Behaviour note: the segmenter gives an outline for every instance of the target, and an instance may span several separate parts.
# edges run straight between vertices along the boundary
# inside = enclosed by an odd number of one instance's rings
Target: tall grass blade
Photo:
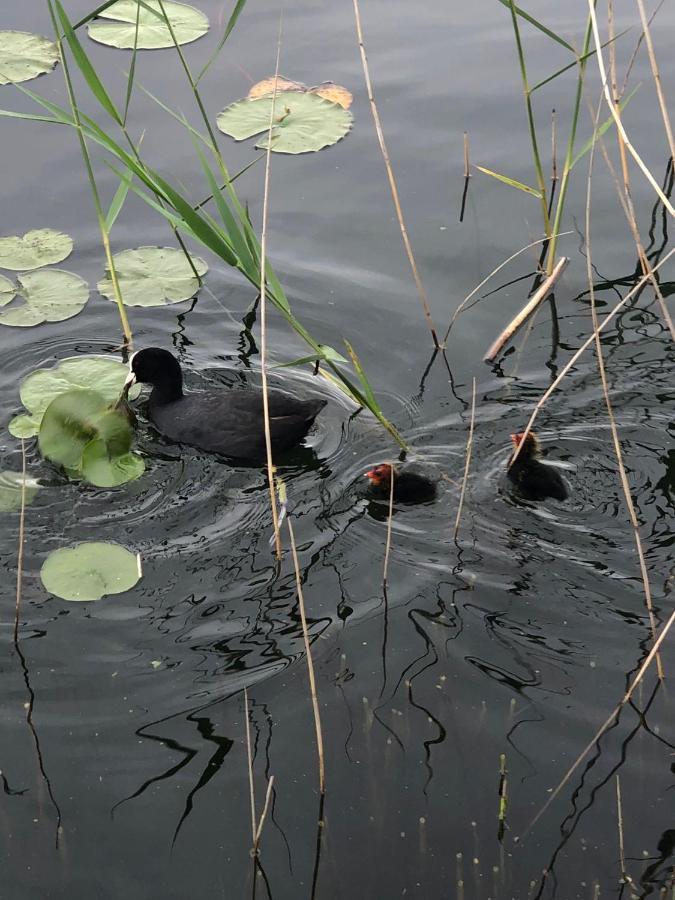
[[[220,53],[236,24],[246,4],[247,0],[237,0],[229,19],[224,32],[214,52],[199,73],[195,81],[195,86],[198,85],[202,78],[206,73]]]
[[[534,196],[538,199],[541,199],[541,192],[523,183],[502,174],[478,165],[474,165],[474,168],[504,183]]]
[[[567,42],[559,35],[544,25],[532,16],[519,7],[507,0],[499,0],[500,3],[507,8],[513,7],[515,13],[529,23],[553,40],[571,52],[576,55],[576,52],[573,46]]]

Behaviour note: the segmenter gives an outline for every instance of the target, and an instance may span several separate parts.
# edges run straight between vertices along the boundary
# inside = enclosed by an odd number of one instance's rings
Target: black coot
[[[126,384],[127,388],[135,383],[147,383],[152,385],[148,408],[151,421],[165,438],[233,459],[254,463],[264,461],[266,455],[262,391],[237,388],[183,394],[181,365],[169,351],[158,348],[147,348],[133,354],[130,360],[130,371]],[[321,399],[301,400],[277,390],[268,392],[272,451],[278,453],[291,449],[302,441],[326,401]]]
[[[562,477],[556,469],[539,461],[540,448],[539,441],[531,431],[523,442],[523,432],[510,435],[515,450],[509,459],[507,473],[508,477],[515,486],[521,498],[532,501],[540,501],[550,497],[562,501],[567,498],[568,492]],[[514,456],[520,446],[520,451],[514,462]]]
[[[413,503],[429,502],[437,497],[437,485],[434,474],[428,467],[415,463],[411,463],[395,466],[390,463],[383,463],[364,473],[370,482],[370,495],[377,499],[389,499],[391,488],[392,471],[394,476],[393,495],[394,502]]]

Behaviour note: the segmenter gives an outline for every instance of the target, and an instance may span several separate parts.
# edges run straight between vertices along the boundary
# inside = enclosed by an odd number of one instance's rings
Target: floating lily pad
[[[317,151],[334,144],[347,135],[352,126],[353,119],[352,114],[341,106],[310,92],[287,91],[277,95],[275,101],[271,148],[275,152],[294,154]],[[218,128],[236,140],[242,140],[268,131],[273,97],[268,95],[257,99],[246,99],[235,102],[220,113],[217,119]],[[255,145],[259,148],[267,148],[267,135]]]
[[[248,99],[254,99],[274,93],[276,79],[276,88],[277,94],[290,91],[314,93],[332,102],[337,103],[345,109],[349,108],[353,101],[353,96],[347,88],[332,82],[325,82],[313,87],[309,87],[299,82],[289,80],[282,76],[265,78],[251,87],[247,95]]]
[[[92,442],[100,443],[108,456],[119,456],[127,453],[131,446],[131,430],[125,417],[111,408],[102,396],[95,391],[76,389],[62,394],[53,400],[44,412],[38,438],[39,447],[43,456],[67,468],[80,468],[85,448]]]
[[[13,236],[0,238],[0,268],[21,271],[25,271],[61,262],[72,252],[73,246],[72,238],[68,235],[51,229],[38,229],[27,232],[23,237]]]
[[[12,512],[20,509],[22,504],[22,491],[23,473],[14,471],[7,470],[0,472],[0,512]],[[40,487],[39,480],[26,476],[25,483],[25,501],[26,505],[30,504]]]
[[[7,305],[13,299],[16,294],[16,287],[13,282],[12,282],[4,276],[0,276],[0,307]]]
[[[177,249],[150,246],[122,251],[114,255],[114,262],[124,303],[130,306],[158,306],[184,301],[194,296],[199,289],[200,284],[183,252]],[[109,276],[97,283],[97,290],[110,300],[115,300],[112,282]],[[192,255],[192,262],[200,278],[207,272],[208,266],[204,260]]]
[[[132,430],[126,417],[107,403],[99,393],[89,390],[74,390],[62,394],[52,401],[44,413],[38,436],[39,447],[43,456],[61,465],[70,473],[80,475],[95,486],[104,487],[115,487],[137,478],[145,471],[143,459],[130,451],[132,440]]]
[[[26,273],[18,277],[17,293],[25,302],[8,307],[6,302],[0,315],[0,324],[10,326],[27,327],[45,323],[62,321],[77,315],[84,307],[89,297],[89,287],[81,277],[73,273],[58,269],[42,269]]]
[[[165,0],[161,6],[158,0],[145,0],[145,6],[139,9],[136,0],[120,0],[99,13],[99,17],[88,25],[89,37],[100,43],[122,49],[160,49],[174,46],[173,31],[177,43],[182,45],[196,40],[204,35],[209,29],[209,19],[199,10],[186,4]],[[171,25],[171,30],[167,26],[162,11],[162,5]]]
[[[58,61],[59,57],[56,44],[41,35],[14,31],[0,31],[0,85],[26,81],[52,70]]]
[[[39,576],[46,590],[62,599],[70,601],[95,601],[106,595],[122,593],[134,587],[141,577],[139,557],[120,545],[106,542],[82,542],[70,548],[61,548],[51,553],[44,562]]]
[[[52,401],[60,395],[77,388],[94,390],[109,404],[114,403],[120,394],[129,370],[126,365],[112,358],[93,356],[79,356],[65,359],[52,368],[36,370],[26,377],[21,384],[20,394],[21,400],[29,413],[17,416],[9,424],[9,432],[16,437],[33,437],[38,433],[44,412]],[[131,397],[137,396],[140,389],[134,386],[130,393]]]

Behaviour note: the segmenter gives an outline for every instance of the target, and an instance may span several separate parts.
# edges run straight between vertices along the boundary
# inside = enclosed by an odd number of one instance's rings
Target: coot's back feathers
[[[180,364],[171,354],[158,348],[149,348],[134,354],[130,361],[130,382],[150,383],[153,387],[148,406],[150,419],[160,432],[170,440],[186,444],[233,459],[251,462],[262,462],[266,456],[262,391],[235,388],[183,394]],[[270,391],[268,395],[272,451],[279,453],[290,449],[302,441],[316,417],[327,403],[321,399],[301,400],[280,391]]]

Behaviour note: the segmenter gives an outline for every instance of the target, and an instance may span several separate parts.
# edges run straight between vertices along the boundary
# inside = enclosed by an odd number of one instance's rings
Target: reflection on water
[[[527,827],[626,688],[652,643],[640,575],[593,353],[583,356],[539,417],[537,428],[548,461],[560,466],[571,492],[567,502],[522,503],[504,479],[510,433],[524,426],[536,401],[591,330],[583,240],[567,237],[568,272],[533,324],[489,369],[479,359],[534,283],[538,248],[503,272],[455,323],[445,353],[432,354],[409,283],[369,122],[352,33],[351,10],[304,2],[289,10],[282,53],[299,67],[287,74],[314,83],[329,76],[355,90],[356,129],[344,144],[314,158],[274,160],[271,249],[292,301],[311,331],[338,348],[341,334],[355,343],[386,411],[419,457],[440,473],[437,502],[394,508],[387,589],[382,583],[388,507],[367,497],[364,471],[397,455],[377,424],[311,371],[278,370],[288,389],[329,399],[304,448],[279,461],[295,532],[316,670],[326,753],[327,794],[319,799],[313,723],[292,558],[273,559],[265,474],[164,442],[140,414],[138,444],[148,463],[145,477],[113,491],[69,483],[27,443],[28,470],[46,484],[27,513],[19,655],[12,652],[18,516],[5,516],[1,552],[5,574],[1,831],[7,896],[26,898],[108,896],[330,898],[456,897],[461,900],[670,896],[673,876],[673,742],[670,692],[648,677],[532,831]],[[531,210],[504,188],[473,179],[462,225],[454,222],[462,177],[449,189],[448,163],[468,126],[476,147],[498,147],[502,169],[527,181],[512,116],[511,35],[493,9],[460,10],[432,3],[422,16],[375,4],[369,13],[378,81],[408,220],[438,322],[445,321],[474,284],[536,231]],[[674,458],[672,444],[673,361],[670,340],[651,293],[644,291],[603,334],[602,342],[629,485],[639,520],[657,625],[670,614]],[[197,301],[133,315],[137,344],[174,348],[195,390],[207,383],[258,382],[257,309],[249,289],[215,264]],[[144,577],[134,591],[96,604],[71,605],[45,595],[37,576],[50,549],[92,537],[115,540],[143,554]],[[3,422],[18,411],[20,378],[67,355],[118,353],[114,306],[94,296],[87,312],[67,324],[2,335]],[[39,155],[54,196],[36,198],[17,174],[16,220],[48,216],[77,239],[71,266],[94,283],[102,267],[85,186],[73,166],[72,135],[56,134],[51,158]],[[218,108],[258,73],[260,48],[276,41],[278,10],[247,11],[223,61],[224,77],[204,84],[208,108]],[[599,313],[609,310],[640,277],[622,222],[608,207],[601,210],[593,248]],[[173,140],[162,112],[138,98],[131,117],[167,170],[198,184],[190,149]],[[252,867],[243,687],[248,688],[257,815],[271,775],[275,778],[259,861]],[[648,257],[655,264],[669,249],[668,221],[645,188],[633,185]],[[159,221],[131,197],[120,222],[117,247],[168,241]],[[475,375],[477,387],[476,430],[458,541],[453,539]],[[141,80],[166,99],[165,55],[141,59]],[[271,341],[278,362],[303,352],[273,318]],[[645,102],[632,108],[637,134],[648,132],[655,111]],[[619,890],[617,777],[627,876]],[[253,168],[241,190],[257,212],[261,178]],[[21,468],[20,448],[4,434],[3,468]],[[584,185],[572,185],[569,219],[583,220]],[[494,55],[486,80],[474,64],[478,42]],[[105,74],[120,79],[118,55],[101,49]],[[32,11],[15,26],[46,30],[41,11]],[[673,296],[672,269],[661,272],[661,293]],[[222,12],[216,0],[199,0],[214,22]],[[15,158],[18,126],[2,125]],[[227,144],[235,169],[248,150]],[[667,675],[675,664],[671,642],[662,653]],[[453,117],[429,108],[452,99]],[[533,56],[544,65],[547,45],[534,43]],[[39,89],[61,91],[60,82],[43,79]],[[71,13],[84,15],[90,4],[77,0]],[[449,46],[458,57],[448,78]],[[565,12],[546,4],[551,21]],[[662,184],[672,192],[672,166]]]

